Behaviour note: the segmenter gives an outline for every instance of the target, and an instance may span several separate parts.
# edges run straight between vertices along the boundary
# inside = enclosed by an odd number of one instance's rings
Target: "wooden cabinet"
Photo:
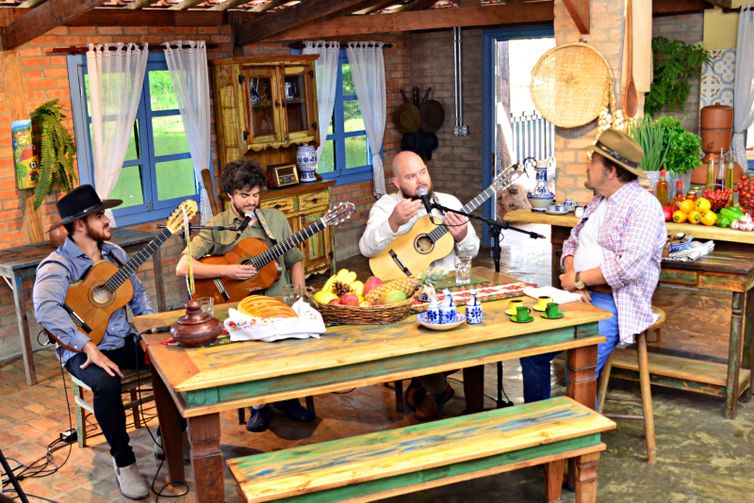
[[[213,70],[217,136],[221,166],[243,155],[248,151],[257,152],[267,149],[287,148],[305,144],[318,144],[317,103],[314,66],[317,55],[303,55],[271,58],[238,58],[219,60],[213,63]]]
[[[302,184],[290,188],[275,190],[269,190],[262,195],[260,206],[264,208],[275,208],[281,211],[287,218],[294,233],[311,224],[323,216],[330,206],[330,188],[335,182],[329,181],[309,184]],[[335,270],[333,245],[334,241],[334,227],[328,227],[323,231],[314,235],[299,247],[304,256],[304,265],[306,275],[322,273],[328,270]]]

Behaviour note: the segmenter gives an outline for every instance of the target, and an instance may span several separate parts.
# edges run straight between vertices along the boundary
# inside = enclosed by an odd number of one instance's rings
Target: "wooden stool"
[[[650,372],[647,351],[647,334],[660,329],[666,319],[666,314],[662,309],[652,306],[652,312],[658,316],[657,321],[649,328],[636,336],[636,354],[638,361],[640,389],[643,415],[607,415],[617,419],[640,419],[644,421],[645,436],[648,462],[655,463],[656,445],[650,379]],[[598,411],[603,412],[608,384],[616,353],[620,351],[634,351],[630,349],[620,349],[616,348],[609,357],[601,371],[598,384]]]
[[[121,383],[121,393],[128,393],[128,401],[124,401],[124,408],[132,412],[134,427],[141,429],[142,415],[139,409],[140,405],[153,400],[153,395],[142,396],[138,389],[140,386],[151,383],[151,376],[148,369],[138,371],[134,370],[122,370],[123,376]],[[87,436],[86,421],[87,415],[94,413],[93,404],[86,400],[84,391],[92,392],[91,388],[73,375],[69,373],[73,390],[77,431],[77,439],[79,447],[86,447],[86,440]]]

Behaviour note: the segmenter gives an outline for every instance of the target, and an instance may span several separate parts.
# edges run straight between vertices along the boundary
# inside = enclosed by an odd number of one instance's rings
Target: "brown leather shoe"
[[[410,383],[406,390],[405,396],[406,404],[409,408],[414,409],[416,408],[417,402],[420,403],[424,400],[426,393],[425,389],[424,389],[416,378],[413,378]]]
[[[444,392],[436,394],[427,394],[423,401],[417,406],[414,416],[417,420],[426,421],[437,418],[440,414],[443,405],[454,396],[455,392],[451,385],[449,384]]]

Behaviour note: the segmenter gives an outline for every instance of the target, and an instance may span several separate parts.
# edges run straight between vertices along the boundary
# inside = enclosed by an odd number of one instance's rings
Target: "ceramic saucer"
[[[510,320],[511,321],[515,323],[528,323],[534,321],[534,319],[532,316],[529,320],[523,321],[519,321],[517,320],[513,317],[511,317]]]
[[[426,322],[428,313],[424,312],[417,315],[416,320],[419,324],[427,328],[432,330],[443,331],[453,329],[466,322],[466,316],[463,314],[457,313],[456,322],[445,324],[435,324]]]
[[[564,313],[562,312],[558,313],[560,314],[556,316],[552,316],[552,317],[547,315],[546,312],[542,312],[541,315],[542,318],[549,319],[559,319],[564,317]]]

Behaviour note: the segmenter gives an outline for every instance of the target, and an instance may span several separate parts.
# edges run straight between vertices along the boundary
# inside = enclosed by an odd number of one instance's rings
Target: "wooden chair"
[[[140,371],[130,370],[123,370],[123,377],[121,383],[121,392],[128,395],[124,401],[124,408],[131,411],[133,419],[134,428],[139,429],[142,425],[143,415],[140,410],[141,405],[154,400],[153,394],[143,395],[139,389],[142,386],[151,384],[151,376],[149,371],[145,369]],[[90,387],[71,374],[69,374],[72,384],[75,408],[78,447],[86,447],[87,434],[86,421],[87,416],[94,413],[92,401],[87,399],[86,391],[91,396],[92,391]]]
[[[666,319],[666,313],[661,309],[653,306],[652,310],[658,317],[657,321],[650,327],[636,337],[636,349],[630,348],[623,349],[617,348],[611,353],[600,374],[598,385],[598,410],[603,413],[606,394],[611,372],[613,367],[631,370],[635,368],[635,364],[630,363],[632,354],[638,364],[641,400],[643,411],[643,415],[606,415],[616,419],[635,419],[644,421],[645,437],[648,463],[656,463],[656,444],[651,393],[650,372],[647,349],[647,337],[654,331],[659,331]]]

